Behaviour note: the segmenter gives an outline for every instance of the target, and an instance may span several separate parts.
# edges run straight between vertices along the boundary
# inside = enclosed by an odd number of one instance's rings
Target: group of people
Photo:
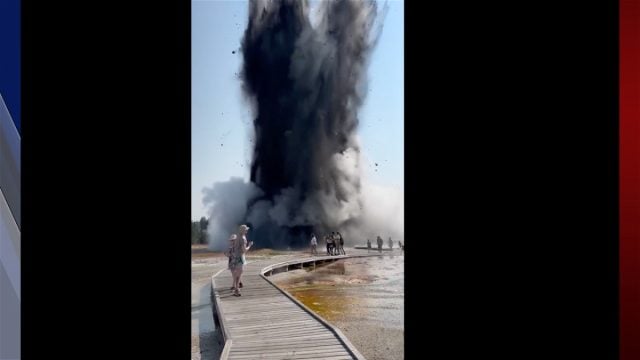
[[[235,296],[241,296],[240,290],[243,286],[241,278],[246,260],[245,254],[252,246],[254,242],[248,242],[246,236],[250,228],[244,224],[239,226],[237,234],[232,234],[229,239],[229,246],[225,254],[228,258],[228,269],[232,272],[233,284],[231,288]],[[327,255],[346,255],[344,248],[344,239],[340,232],[333,232],[323,237],[326,244]],[[318,242],[314,233],[311,237],[311,254],[318,255],[317,247]],[[377,241],[378,251],[382,253],[383,239],[378,235],[376,241]],[[389,237],[388,242],[389,249],[393,249],[393,241]],[[372,246],[371,241],[367,238],[367,247],[370,252]],[[400,249],[404,252],[404,245],[399,240],[398,244]]]
[[[346,255],[344,248],[344,239],[340,232],[331,232],[333,233],[324,236],[324,240],[326,244],[326,249],[327,255]],[[311,254],[317,255],[318,253],[317,248],[318,242],[315,234],[312,234],[311,239]]]
[[[225,254],[228,258],[228,267],[232,274],[233,282],[231,289],[234,293],[235,296],[242,296],[239,289],[243,287],[241,280],[241,278],[246,260],[245,254],[250,249],[254,242],[247,242],[246,234],[250,228],[246,225],[239,225],[238,233],[230,235],[229,243],[229,247]]]
[[[383,247],[384,242],[382,238],[378,235],[376,241],[377,241],[378,251],[381,252]],[[392,237],[389,237],[388,242],[389,249],[393,250],[393,242],[391,238]],[[368,251],[370,251],[372,247],[371,241],[367,238],[367,247]],[[398,241],[398,245],[401,250],[404,251],[404,246],[402,242]]]

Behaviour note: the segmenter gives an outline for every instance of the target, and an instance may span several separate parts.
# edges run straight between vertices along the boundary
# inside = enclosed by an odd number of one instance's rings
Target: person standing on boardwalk
[[[230,263],[230,267],[233,277],[233,287],[235,296],[241,296],[239,289],[244,266],[246,263],[245,253],[250,249],[254,242],[247,243],[246,234],[250,228],[246,225],[242,224],[239,228],[237,236],[234,242],[233,250],[231,254]]]
[[[317,255],[317,240],[315,234],[312,234],[311,241],[311,253]]]
[[[377,239],[377,243],[379,252],[382,252],[383,241],[381,237],[378,234]]]
[[[237,235],[233,233],[230,237],[229,242],[229,247],[225,254],[228,258],[228,266],[229,270],[233,273],[231,266],[232,255],[234,248],[235,240],[237,239]],[[243,286],[242,282],[239,282],[239,287],[242,288]],[[236,287],[232,286],[231,290],[234,290],[235,288]]]
[[[337,232],[337,236],[338,252],[339,254],[346,255],[346,253],[344,249],[344,240],[340,232]]]
[[[336,240],[332,231],[332,233],[328,235],[327,241],[329,244],[329,255],[335,255],[336,245]]]
[[[388,244],[389,244],[389,248],[392,249],[393,249],[393,242],[391,238],[392,237],[389,237]]]
[[[367,245],[368,253],[370,252],[371,248],[371,243],[369,239],[367,239]]]
[[[326,245],[326,251],[327,255],[330,255],[330,245],[329,240],[327,235],[326,234],[323,238]]]

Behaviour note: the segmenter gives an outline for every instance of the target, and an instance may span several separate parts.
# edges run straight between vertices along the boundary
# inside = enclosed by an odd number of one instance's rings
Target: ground
[[[278,279],[292,294],[341,330],[368,360],[385,359],[402,359],[404,355],[404,314],[403,310],[404,292],[404,256],[381,256],[373,258],[348,260],[336,263],[312,273],[306,273],[302,270],[275,275],[274,280]],[[221,270],[226,271],[227,259],[222,252],[214,252],[207,249],[206,245],[192,245],[192,360],[211,360],[218,359],[222,350],[222,337],[213,320],[211,297],[211,276]],[[269,249],[251,250],[247,257],[248,261],[267,258],[286,258],[291,256],[304,257],[311,256],[307,252],[295,251],[276,251]],[[366,251],[347,249],[347,253],[366,253]],[[374,259],[381,259],[379,263]],[[393,253],[400,255],[399,251]]]

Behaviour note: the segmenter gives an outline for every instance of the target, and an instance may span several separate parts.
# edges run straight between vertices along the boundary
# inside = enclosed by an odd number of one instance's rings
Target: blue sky
[[[206,214],[202,204],[202,188],[211,186],[215,182],[228,180],[232,176],[248,179],[251,149],[249,139],[251,132],[252,114],[241,93],[241,84],[237,74],[241,66],[241,56],[237,51],[247,20],[247,0],[192,0],[192,219],[198,219]],[[401,0],[390,0],[380,40],[372,56],[368,74],[368,85],[370,90],[365,103],[359,114],[360,124],[358,131],[363,147],[364,176],[367,181],[380,185],[404,188],[404,5]]]

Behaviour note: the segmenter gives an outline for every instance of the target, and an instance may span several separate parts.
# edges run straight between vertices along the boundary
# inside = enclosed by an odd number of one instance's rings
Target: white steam
[[[254,184],[235,177],[225,182],[217,182],[210,188],[204,188],[204,202],[209,214],[209,248],[213,250],[225,249],[228,236],[236,230],[238,225],[246,219],[256,228],[267,222],[272,222],[284,228],[305,225],[319,226],[318,231],[338,231],[342,233],[347,245],[364,245],[367,239],[374,241],[379,234],[385,240],[390,237],[395,241],[404,241],[404,191],[399,188],[375,185],[362,180],[359,154],[354,148],[333,156],[336,166],[340,169],[337,188],[343,191],[342,198],[331,192],[317,192],[308,197],[297,213],[291,213],[291,203],[297,200],[296,188],[284,189],[273,201],[261,200],[253,205],[250,213],[247,213],[247,202],[262,195],[262,191]]]
[[[229,235],[235,232],[238,226],[244,219],[247,209],[247,202],[251,199],[261,195],[261,190],[257,188],[254,184],[245,182],[242,178],[237,177],[233,177],[227,181],[214,183],[212,187],[203,189],[204,196],[202,201],[208,210],[209,218],[208,234],[209,244],[209,249],[218,251],[226,248]]]

